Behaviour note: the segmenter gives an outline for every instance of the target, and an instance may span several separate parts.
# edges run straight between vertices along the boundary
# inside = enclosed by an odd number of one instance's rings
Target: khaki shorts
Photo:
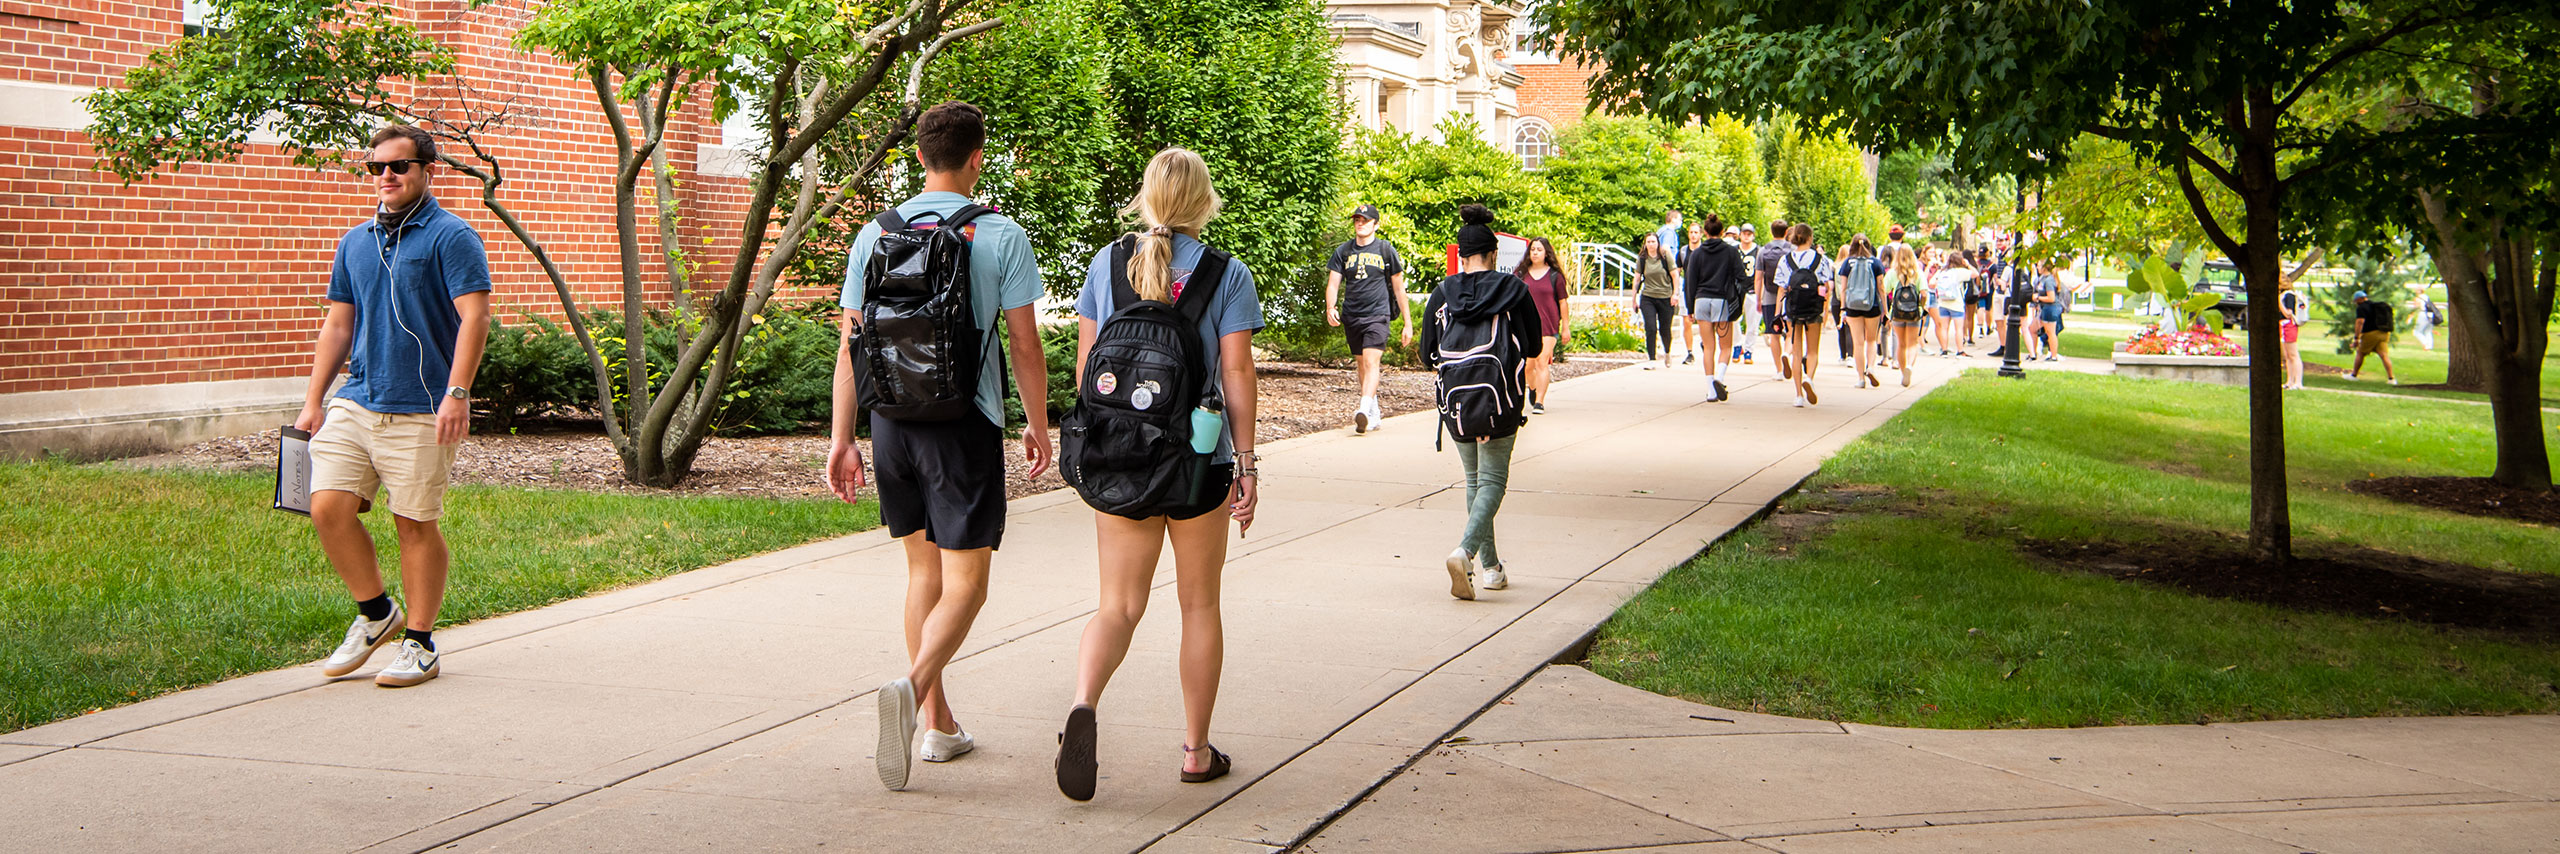
[[[2362,333],[2356,344],[2356,351],[2358,355],[2367,355],[2386,351],[2392,333],[2375,331]]]
[[[310,441],[313,492],[332,490],[352,493],[370,505],[378,487],[387,489],[393,514],[414,521],[437,521],[442,515],[456,445],[437,445],[434,415],[374,413],[346,399],[332,399],[324,423]]]

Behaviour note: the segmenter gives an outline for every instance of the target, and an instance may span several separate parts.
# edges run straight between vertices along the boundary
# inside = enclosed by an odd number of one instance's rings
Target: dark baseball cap
[[[1362,204],[1355,208],[1351,215],[1356,218],[1363,218],[1373,221],[1380,221],[1379,210],[1373,204]]]

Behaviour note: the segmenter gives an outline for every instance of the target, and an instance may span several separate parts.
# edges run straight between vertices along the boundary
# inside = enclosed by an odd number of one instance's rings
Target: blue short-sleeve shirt
[[[1237,332],[1258,331],[1266,326],[1252,271],[1241,260],[1232,260],[1227,266],[1213,304],[1202,315],[1199,325],[1204,354],[1211,354],[1213,369],[1221,350],[1222,337]],[[1109,264],[1111,252],[1107,246],[1092,258],[1076,306],[1080,317],[1098,322],[1109,318],[1116,310]],[[1173,236],[1175,247],[1170,264],[1178,287],[1185,287],[1204,254],[1205,245],[1192,237],[1178,233]],[[1221,431],[1213,458],[1215,464],[1233,461],[1232,432]]]
[[[1033,249],[1022,226],[1002,214],[990,213],[973,220],[970,248],[971,305],[979,328],[986,331],[981,375],[976,394],[977,403],[990,422],[1000,426],[1005,423],[1002,405],[1004,380],[1000,372],[999,354],[1005,337],[995,333],[1000,312],[1035,304],[1043,293],[1043,285]],[[860,312],[865,294],[867,265],[881,231],[877,223],[866,223],[851,246],[841,305],[852,311]],[[972,202],[968,197],[948,192],[925,192],[896,207],[901,216],[911,221],[929,212],[946,217]]]
[[[462,319],[454,300],[492,287],[483,241],[472,227],[427,196],[394,233],[372,219],[342,236],[333,261],[326,299],[355,307],[357,320],[346,381],[335,396],[377,413],[423,414],[436,412],[450,383],[453,357]]]

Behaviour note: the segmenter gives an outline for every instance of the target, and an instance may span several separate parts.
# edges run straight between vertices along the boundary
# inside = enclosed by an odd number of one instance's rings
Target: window
[[[208,21],[215,16],[215,12],[209,0],[185,0],[182,9],[183,34],[187,36],[203,35],[210,31],[219,31],[219,27],[209,27]]]
[[[1554,154],[1555,148],[1551,128],[1542,118],[1524,117],[1517,121],[1513,135],[1513,146],[1524,170],[1536,171],[1542,168],[1544,159]]]

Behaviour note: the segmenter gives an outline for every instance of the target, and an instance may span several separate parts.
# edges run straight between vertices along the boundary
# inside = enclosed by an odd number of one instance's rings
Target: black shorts
[[[1190,520],[1224,508],[1233,490],[1235,465],[1231,463],[1211,465],[1202,484],[1200,504],[1172,511],[1166,515],[1175,520]]]
[[[1856,318],[1875,318],[1883,316],[1883,309],[1880,304],[1878,307],[1862,311],[1857,309],[1844,309],[1845,317]]]
[[[1007,498],[1003,432],[974,411],[969,417],[947,422],[904,422],[871,415],[872,462],[882,520],[892,536],[902,538],[920,531],[940,549],[959,551],[999,547],[1006,524]]]
[[[1367,349],[1384,349],[1389,338],[1390,320],[1383,318],[1344,318],[1342,327],[1345,338],[1351,352],[1355,355]]]
[[[1777,306],[1777,300],[1764,297],[1758,302],[1760,319],[1763,334],[1774,335],[1783,333],[1786,320]]]

